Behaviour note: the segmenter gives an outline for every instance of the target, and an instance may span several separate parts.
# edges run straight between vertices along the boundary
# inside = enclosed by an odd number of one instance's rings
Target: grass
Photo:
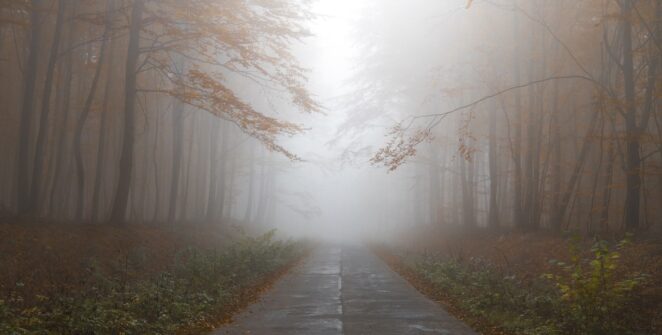
[[[197,237],[179,237],[179,234],[148,228],[126,228],[143,239],[132,239],[120,232],[114,237],[112,228],[95,228],[106,234],[88,233],[98,243],[96,252],[72,254],[67,242],[75,242],[81,250],[91,246],[90,241],[70,240],[66,233],[50,237],[49,249],[36,244],[34,250],[22,247],[22,239],[43,241],[43,229],[3,228],[23,232],[14,236],[17,242],[3,250],[2,267],[20,264],[23,258],[33,265],[38,276],[32,275],[20,265],[2,277],[0,303],[0,334],[186,334],[201,333],[228,320],[229,316],[256,297],[257,293],[277,276],[303,256],[306,249],[301,243],[275,241],[273,232],[256,238],[243,236],[221,243],[209,240],[201,242]],[[50,249],[57,264],[40,264],[31,261]],[[104,245],[105,240],[118,242]]]
[[[656,311],[660,305],[659,297],[649,294],[651,289],[660,284],[658,278],[639,272],[646,269],[633,269],[625,265],[621,258],[626,258],[639,246],[599,241],[588,244],[577,239],[566,243],[563,260],[546,259],[545,266],[532,267],[530,262],[522,265],[524,270],[506,260],[500,263],[476,253],[455,253],[398,251],[380,249],[380,254],[391,266],[410,280],[419,290],[448,306],[451,312],[485,334],[653,334],[661,332],[655,323]],[[538,256],[531,249],[522,251],[539,264]]]

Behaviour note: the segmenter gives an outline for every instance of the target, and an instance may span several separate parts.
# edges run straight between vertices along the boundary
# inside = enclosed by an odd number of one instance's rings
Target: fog
[[[277,177],[284,194],[296,194],[306,199],[303,203],[293,203],[294,209],[286,205],[274,218],[275,226],[289,235],[302,235],[335,240],[360,240],[389,232],[398,224],[406,224],[413,220],[413,209],[409,201],[415,191],[416,175],[405,170],[391,173],[382,168],[373,166],[368,162],[375,144],[383,141],[389,118],[366,120],[372,123],[382,122],[382,126],[373,126],[359,134],[353,129],[364,125],[352,123],[352,118],[362,113],[360,105],[353,105],[352,95],[359,87],[352,82],[359,74],[362,55],[372,41],[363,39],[362,35],[380,33],[387,28],[385,22],[375,25],[371,24],[373,9],[382,3],[345,1],[316,1],[311,9],[318,16],[310,24],[309,29],[313,36],[305,39],[296,49],[297,56],[310,71],[308,87],[324,107],[323,113],[306,117],[294,117],[310,129],[302,136],[284,140],[285,145],[302,156],[303,162],[291,164]],[[397,21],[398,26],[413,26],[418,18],[433,19],[425,11],[430,4],[420,3],[408,8],[412,12]],[[464,6],[460,1],[449,1],[445,6],[458,8]],[[300,210],[310,211],[309,215],[301,215]],[[423,38],[412,33],[413,38]]]
[[[218,2],[203,0],[191,3],[111,0],[74,5],[59,1],[3,3],[3,18],[18,15],[21,25],[8,21],[1,26],[3,133],[0,201],[3,213],[68,222],[162,224],[216,224],[259,230],[277,229],[285,236],[360,240],[397,235],[417,227],[448,227],[601,231],[656,227],[660,198],[659,111],[657,107],[658,55],[654,5],[646,2],[631,8],[605,1],[327,0],[305,1],[232,1],[224,11]],[[609,18],[625,11],[638,18],[631,26]]]
[[[0,0],[0,334],[381,334],[658,334],[662,325],[662,0]]]

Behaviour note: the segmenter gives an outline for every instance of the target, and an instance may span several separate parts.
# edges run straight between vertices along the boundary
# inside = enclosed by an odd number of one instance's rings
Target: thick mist
[[[0,170],[2,212],[59,221],[157,224],[219,224],[261,231],[276,227],[285,235],[358,240],[401,232],[414,226],[601,231],[656,227],[660,195],[659,113],[657,109],[658,51],[656,7],[647,1],[632,8],[605,1],[536,1],[396,0],[276,2],[232,2],[224,11],[217,2],[206,0],[188,4],[174,0],[157,5],[148,0],[132,2],[95,0],[77,7],[63,1],[12,2],[3,5],[5,18],[18,14],[20,24],[9,20],[1,29],[3,123],[1,149],[7,163]],[[636,16],[636,22],[627,26],[612,17]]]
[[[0,0],[0,334],[424,334],[660,334],[662,317],[662,0]]]
[[[451,13],[461,12],[466,4],[461,1],[448,1],[442,4],[426,1],[407,3],[392,2],[317,1],[312,8],[317,18],[310,23],[310,30],[313,35],[296,48],[298,57],[306,67],[310,69],[309,87],[325,108],[322,114],[297,119],[311,128],[306,135],[285,140],[287,146],[302,154],[303,162],[293,164],[279,177],[279,183],[306,200],[294,209],[286,206],[276,217],[277,227],[291,234],[302,234],[323,239],[359,241],[390,236],[398,227],[430,223],[424,208],[423,197],[416,195],[426,183],[414,168],[408,166],[393,172],[370,163],[371,155],[386,141],[390,127],[407,113],[403,106],[391,106],[382,110],[379,106],[385,106],[387,97],[372,96],[387,93],[366,91],[368,84],[377,90],[378,82],[386,80],[390,76],[432,77],[428,74],[410,72],[434,71],[440,60],[431,63],[429,68],[417,66],[437,50],[440,44],[452,45],[456,40],[431,38],[434,33],[453,28],[454,23],[443,19]],[[370,75],[371,68],[386,60],[375,61],[375,57],[392,57],[404,67]],[[387,53],[376,55],[375,49],[403,42],[400,54]],[[429,47],[426,57],[421,51]],[[303,207],[310,211],[302,215]],[[402,88],[411,83],[401,82]],[[405,75],[395,71],[409,71]]]

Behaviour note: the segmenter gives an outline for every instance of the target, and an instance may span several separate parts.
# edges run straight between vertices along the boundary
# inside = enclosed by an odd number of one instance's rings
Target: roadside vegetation
[[[485,334],[583,334],[658,334],[662,332],[661,324],[660,265],[662,261],[660,245],[652,242],[631,242],[629,237],[618,240],[583,239],[578,237],[530,236],[521,233],[497,237],[481,236],[465,236],[458,239],[458,244],[435,249],[416,248],[380,249],[381,255],[422,292],[446,305],[449,310]],[[540,247],[521,248],[520,242],[535,240]],[[457,249],[461,242],[467,243],[466,248]],[[556,258],[548,258],[548,253],[557,254]]]
[[[122,231],[97,227],[85,228],[79,227],[59,228],[60,235],[49,235],[48,240],[44,240],[44,230],[54,230],[47,227],[22,228],[11,225],[0,225],[1,230],[12,230],[16,239],[10,242],[7,234],[2,237],[0,264],[3,269],[0,302],[0,334],[183,334],[202,333],[229,320],[230,315],[250,302],[281,273],[303,256],[307,248],[302,243],[277,241],[273,231],[258,237],[251,237],[235,232],[231,239],[219,240],[220,232],[205,228],[194,234],[175,233],[151,228],[127,228]],[[30,269],[19,264],[30,264],[30,260],[36,253],[47,258],[53,263],[42,262]],[[24,248],[28,241],[42,241],[31,250]],[[89,239],[81,240],[80,231]]]

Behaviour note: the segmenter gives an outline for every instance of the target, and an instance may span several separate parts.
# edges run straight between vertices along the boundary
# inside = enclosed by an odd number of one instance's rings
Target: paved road
[[[260,301],[236,317],[233,324],[216,331],[212,335],[237,334],[304,334],[308,335],[363,334],[431,334],[476,335],[471,329],[450,315],[441,307],[422,295],[365,247],[329,247],[319,248],[304,264],[295,269],[275,285]]]

